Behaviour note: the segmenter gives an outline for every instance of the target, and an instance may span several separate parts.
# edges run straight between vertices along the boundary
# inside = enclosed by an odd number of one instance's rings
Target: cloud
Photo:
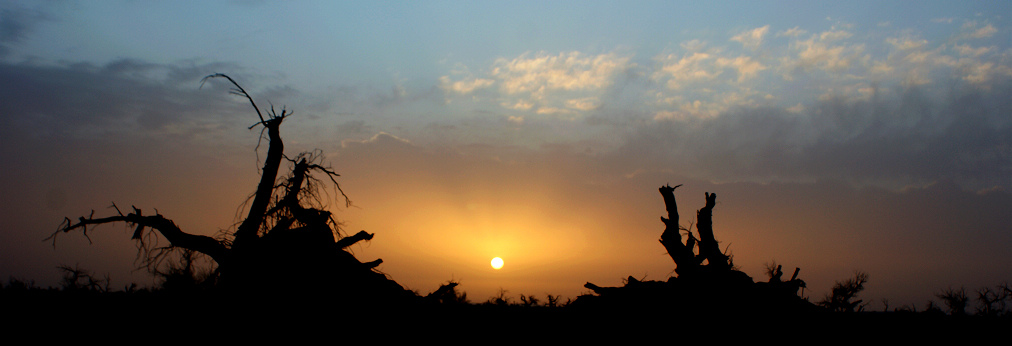
[[[765,26],[746,31],[732,37],[730,41],[735,41],[740,42],[747,48],[752,49],[756,49],[763,43],[763,38],[769,30],[769,25]]]
[[[544,52],[532,55],[528,54],[512,59],[498,59],[495,64],[491,76],[501,81],[501,89],[508,94],[542,94],[547,91],[554,90],[594,90],[604,88],[611,85],[615,74],[627,67],[629,57],[620,57],[613,53],[594,55],[588,55],[575,51],[555,55],[551,55]]]
[[[372,127],[368,125],[362,120],[349,120],[337,125],[336,129],[337,133],[343,137],[355,136],[370,132]]]
[[[560,108],[552,107],[539,107],[536,112],[538,114],[548,115],[565,114],[572,114],[573,112],[572,110]]]
[[[691,82],[703,80],[710,80],[715,78],[721,74],[722,70],[717,68],[713,63],[715,57],[711,54],[699,52],[695,52],[681,57],[670,55],[660,58],[663,63],[661,70],[655,74],[655,78],[666,78],[668,88],[673,89],[678,89],[687,82]]]
[[[402,151],[406,149],[415,147],[409,141],[384,132],[379,132],[370,138],[365,140],[352,140],[350,139],[341,141],[341,147],[344,149],[357,149],[360,147],[370,147],[380,151]]]
[[[69,136],[86,136],[109,131],[120,131],[149,136],[194,136],[226,126],[239,114],[250,112],[248,103],[228,103],[227,87],[218,80],[210,80],[204,90],[199,89],[201,77],[222,70],[241,70],[235,66],[217,63],[200,65],[182,64],[157,64],[134,60],[118,60],[102,66],[81,63],[66,65],[0,64],[0,90],[8,99],[0,106],[0,110],[9,116],[0,121],[7,123],[15,122],[48,133]],[[238,75],[234,75],[240,80],[245,79]]]
[[[931,22],[936,23],[943,23],[950,24],[952,23],[954,19],[950,17],[948,18],[937,18],[931,19]]]
[[[776,36],[781,37],[781,36],[790,37],[797,37],[803,34],[807,33],[807,31],[802,29],[799,28],[801,27],[796,27],[783,31],[777,33]]]
[[[974,38],[986,38],[993,35],[998,31],[990,23],[984,27],[976,30],[969,34],[969,37]]]
[[[546,52],[526,53],[514,58],[499,58],[493,63],[487,76],[475,77],[466,72],[454,72],[468,76],[462,80],[454,81],[448,76],[441,77],[441,87],[458,95],[470,94],[480,89],[494,90],[497,94],[491,95],[486,93],[484,96],[504,108],[516,111],[533,111],[537,114],[573,114],[577,111],[586,111],[597,109],[601,104],[600,97],[606,94],[616,81],[635,65],[630,63],[630,58],[615,53],[587,54],[575,51],[552,54]]]
[[[15,5],[11,6],[4,5],[4,8],[0,8],[0,58],[9,54],[12,50],[11,46],[15,45],[25,39],[35,28],[39,23],[52,20],[52,16],[44,10],[39,8],[27,8]]]
[[[925,40],[902,39],[894,38],[887,38],[885,41],[899,50],[910,50],[923,48],[927,45],[927,41]]]
[[[717,66],[726,67],[731,67],[737,70],[739,76],[738,81],[739,83],[747,79],[755,77],[758,72],[766,69],[767,67],[747,56],[740,56],[733,59],[725,58],[718,58],[716,61]]]
[[[515,102],[504,102],[500,105],[505,108],[517,110],[530,110],[534,105],[533,103],[522,100],[518,100]]]
[[[781,69],[787,72],[784,76],[788,80],[792,79],[794,74],[800,71],[808,72],[816,69],[837,74],[849,69],[857,63],[862,63],[869,57],[864,54],[864,44],[835,44],[829,43],[847,37],[851,34],[841,31],[828,31],[818,35],[814,35],[806,40],[795,40],[789,45],[798,53],[794,57],[786,56],[781,59]]]
[[[832,41],[844,39],[849,38],[854,35],[844,30],[839,30],[837,31],[828,31],[824,32],[819,35],[820,40],[825,41]]]
[[[653,120],[665,120],[669,119],[680,120],[684,120],[702,118],[710,118],[718,116],[721,112],[725,111],[733,105],[737,105],[735,100],[730,100],[714,102],[709,100],[696,100],[681,102],[672,102],[676,109],[673,111],[659,111],[654,114]]]
[[[974,48],[966,44],[962,45],[956,45],[952,48],[956,49],[961,56],[976,57],[986,54],[994,49],[993,47],[982,47]]]
[[[916,88],[898,88],[901,92],[884,94],[878,86],[855,85],[852,92],[864,96],[853,98],[828,97],[810,106],[800,104],[789,108],[758,106],[731,108],[709,117],[686,116],[691,111],[706,111],[707,102],[694,101],[686,103],[677,110],[656,113],[656,122],[641,127],[631,134],[616,155],[626,158],[625,168],[650,170],[677,166],[682,173],[693,177],[718,181],[802,181],[828,178],[894,187],[923,184],[950,179],[971,190],[996,186],[1012,187],[1007,179],[1012,170],[1012,122],[1005,117],[1012,109],[1012,77],[988,90],[966,86],[952,92],[962,96],[953,99],[935,98]]]
[[[566,101],[566,107],[570,108],[583,111],[587,111],[596,109],[600,107],[600,100],[596,97],[588,97],[584,98],[576,99],[571,99]]]
[[[989,87],[991,82],[996,79],[1006,79],[1012,76],[1012,67],[1002,65],[998,65],[992,62],[983,62],[970,59],[960,59],[957,69],[962,76],[962,79],[973,84]]]
[[[693,52],[702,51],[706,47],[707,43],[697,39],[687,41],[680,43],[680,47],[688,51]]]
[[[470,94],[476,90],[486,88],[492,86],[495,82],[494,80],[481,78],[471,78],[463,80],[452,81],[449,76],[442,76],[440,79],[441,87],[442,89],[464,95]]]

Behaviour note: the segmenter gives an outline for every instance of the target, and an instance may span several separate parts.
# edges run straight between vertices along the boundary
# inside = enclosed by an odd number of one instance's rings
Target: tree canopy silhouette
[[[336,179],[340,175],[322,163],[323,157],[319,151],[301,153],[293,157],[285,156],[279,125],[293,113],[284,108],[278,113],[273,107],[264,115],[251,96],[231,77],[220,73],[207,76],[201,80],[201,87],[208,79],[225,78],[233,87],[229,93],[248,99],[260,120],[248,129],[262,126],[261,137],[267,132],[268,149],[256,190],[248,201],[249,210],[233,232],[221,232],[215,237],[185,232],[170,219],[158,213],[145,215],[139,207],[125,212],[113,203],[116,215],[95,218],[95,213],[72,220],[66,217],[57,230],[47,240],[55,241],[57,235],[78,230],[85,235],[96,225],[123,222],[135,228],[132,238],[138,242],[142,264],[154,272],[168,254],[184,250],[206,255],[216,264],[215,277],[218,286],[229,291],[255,293],[280,290],[309,290],[361,301],[364,296],[376,297],[411,296],[415,295],[375,269],[383,260],[361,262],[345,248],[360,241],[372,239],[374,235],[363,231],[345,237],[331,213],[324,208],[321,196],[328,182],[344,199],[347,207],[350,203]],[[292,169],[285,177],[278,179],[279,168],[286,160]],[[169,246],[156,246],[158,235],[169,241]]]

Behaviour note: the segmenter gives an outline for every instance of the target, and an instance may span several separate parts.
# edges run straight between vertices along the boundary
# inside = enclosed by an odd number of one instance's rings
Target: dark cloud
[[[12,50],[11,46],[15,45],[28,37],[39,23],[54,19],[53,16],[43,9],[47,4],[33,8],[22,7],[17,4],[10,4],[6,5],[0,5],[0,58],[7,56]]]
[[[361,120],[349,120],[337,125],[336,130],[337,135],[343,138],[353,137],[357,137],[370,132],[371,130],[371,126],[367,125],[365,121]]]
[[[866,100],[829,99],[820,102],[805,114],[795,114],[778,107],[739,108],[713,118],[663,121],[641,126],[618,151],[619,161],[633,168],[672,168],[700,178],[721,181],[757,181],[837,179],[859,183],[899,187],[909,184],[923,184],[950,179],[969,189],[979,189],[997,186],[1012,187],[1008,178],[1012,173],[1012,123],[1007,116],[1012,110],[1012,84],[1005,82],[990,89],[954,88],[941,98],[927,95],[918,89],[908,89],[893,97],[875,95]]]
[[[229,70],[228,65],[220,63],[202,65],[188,64],[175,65],[150,63],[134,60],[120,60],[101,66],[84,63],[58,65],[18,64],[0,64],[0,92],[6,97],[0,108],[6,116],[0,120],[7,128],[18,127],[20,131],[38,135],[73,136],[86,136],[113,131],[143,135],[190,135],[202,133],[231,122],[233,116],[250,111],[247,103],[227,101],[227,86],[218,81],[213,81],[200,90],[200,77],[222,70]]]

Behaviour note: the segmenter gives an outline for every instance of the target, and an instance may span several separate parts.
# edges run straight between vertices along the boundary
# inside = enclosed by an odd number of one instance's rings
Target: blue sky
[[[384,270],[400,282],[425,292],[453,276],[477,297],[490,296],[503,286],[516,292],[578,294],[585,280],[608,286],[633,273],[664,280],[672,268],[656,241],[661,208],[654,188],[665,183],[697,184],[690,192],[720,191],[729,224],[722,239],[733,244],[744,271],[758,278],[762,262],[773,259],[802,267],[816,293],[859,268],[872,274],[871,294],[920,304],[946,285],[991,285],[1012,275],[1009,211],[1012,206],[1012,41],[1009,2],[719,2],[702,5],[694,2],[268,2],[11,1],[0,5],[0,75],[4,96],[0,157],[20,168],[3,172],[7,201],[4,219],[18,219],[4,236],[14,258],[0,267],[0,274],[55,278],[55,263],[68,261],[129,272],[132,247],[117,233],[104,245],[120,256],[97,256],[94,248],[72,245],[56,253],[39,242],[62,219],[116,202],[154,208],[202,233],[226,227],[256,178],[255,134],[245,130],[255,119],[243,100],[228,96],[219,80],[200,87],[200,77],[219,72],[233,76],[261,103],[296,110],[283,129],[290,154],[319,148],[327,153],[359,207],[340,211],[349,228],[378,232],[373,244],[356,252],[364,259],[385,258]],[[971,232],[950,245],[940,239],[962,220]],[[499,255],[508,263],[502,272],[487,274],[487,259]],[[191,195],[210,190],[218,192],[196,204]],[[539,247],[535,243],[568,244],[565,251]],[[456,239],[424,248],[425,239]],[[790,208],[791,201],[824,208]],[[921,241],[917,229],[938,239]],[[407,210],[425,205],[431,213]],[[151,280],[133,273],[130,280]],[[695,208],[695,196],[683,206]],[[997,211],[978,216],[980,208]]]

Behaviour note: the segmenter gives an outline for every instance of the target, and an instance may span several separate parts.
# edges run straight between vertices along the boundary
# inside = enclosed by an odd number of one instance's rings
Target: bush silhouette
[[[854,273],[854,277],[842,282],[839,281],[834,284],[831,294],[826,296],[819,304],[833,311],[840,312],[853,312],[863,310],[864,305],[861,304],[864,300],[854,300],[860,292],[864,290],[864,285],[868,280],[868,274],[864,272],[859,271]]]

